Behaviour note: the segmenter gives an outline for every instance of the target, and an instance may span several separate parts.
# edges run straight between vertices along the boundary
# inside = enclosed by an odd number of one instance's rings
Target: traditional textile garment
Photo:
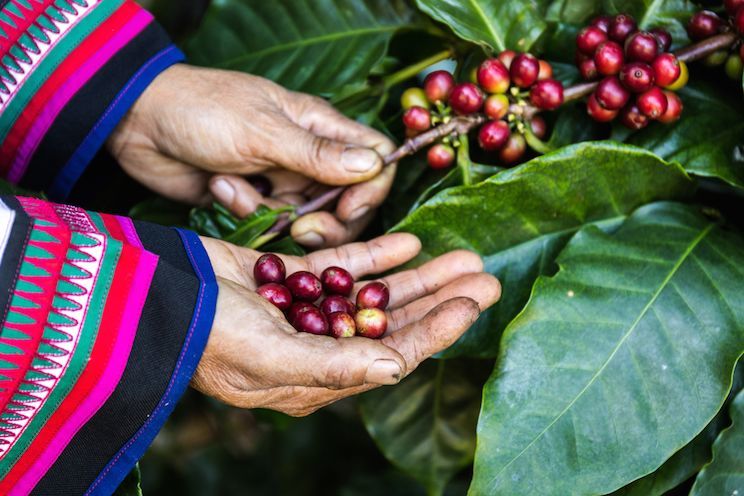
[[[32,198],[1,197],[0,206],[0,495],[111,494],[145,451],[188,384],[205,345],[214,314],[217,290],[213,271],[199,238],[191,232],[161,227]],[[129,0],[0,0],[0,170],[6,179],[58,201],[64,200],[120,119],[159,72],[184,58],[148,13]]]

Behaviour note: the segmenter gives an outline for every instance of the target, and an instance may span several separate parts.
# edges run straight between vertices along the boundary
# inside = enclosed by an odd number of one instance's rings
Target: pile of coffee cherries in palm
[[[526,115],[519,110],[530,103],[541,110],[554,110],[563,103],[563,84],[552,78],[553,72],[550,64],[529,54],[506,50],[494,58],[487,59],[476,69],[471,82],[456,83],[452,74],[442,70],[434,71],[426,77],[422,88],[410,88],[404,92],[401,102],[404,109],[403,120],[408,137],[412,137],[440,124],[449,122],[453,115],[469,115],[483,112],[488,119],[481,127],[478,133],[478,143],[484,151],[497,153],[501,164],[510,165],[518,161],[525,153],[527,144],[523,134],[530,132],[538,138],[545,137],[546,123],[539,115]],[[426,155],[431,168],[439,169],[449,167],[455,161],[455,149],[458,145],[457,136],[449,135],[431,147]]]
[[[337,267],[326,268],[319,277],[309,271],[300,271],[287,276],[284,262],[275,254],[264,254],[254,264],[254,278],[258,286],[256,292],[276,307],[283,311],[291,325],[298,331],[319,335],[330,335],[336,338],[359,336],[375,339],[381,337],[387,329],[387,319],[385,311],[389,301],[389,290],[382,282],[372,282],[362,287],[357,294],[355,305],[349,298],[355,283],[353,276],[343,268]]]
[[[613,17],[602,16],[595,19],[577,35],[577,65],[583,78],[587,80],[601,79],[596,89],[589,97],[587,103],[588,114],[596,121],[609,122],[618,117],[626,127],[636,130],[643,128],[653,120],[668,123],[678,120],[684,107],[676,92],[686,84],[688,76],[686,66],[673,54],[668,52],[672,42],[671,34],[661,28],[648,31],[639,31],[634,18],[623,13]]]
[[[722,33],[734,31],[740,35],[744,35],[744,0],[725,0],[724,5],[726,15],[720,16],[715,12],[708,10],[698,12],[692,16],[687,26],[688,35],[692,41],[700,41]],[[703,64],[710,67],[723,66],[728,77],[736,81],[740,81],[744,72],[744,43],[740,40],[728,49],[721,49],[710,54],[702,60]]]

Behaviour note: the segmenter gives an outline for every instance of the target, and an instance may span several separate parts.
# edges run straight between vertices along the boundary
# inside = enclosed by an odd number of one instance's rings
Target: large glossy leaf
[[[678,164],[667,163],[641,149],[606,142],[575,145],[535,159],[517,168],[502,172],[479,184],[469,187],[451,188],[436,195],[396,226],[394,230],[415,233],[424,245],[422,258],[430,258],[454,249],[467,249],[477,252],[484,258],[486,270],[500,278],[503,288],[502,300],[484,315],[444,356],[464,355],[486,357],[496,356],[501,332],[526,303],[532,283],[539,275],[552,271],[554,257],[577,230],[588,224],[599,224],[607,228],[614,226],[637,207],[654,200],[680,198],[690,192],[691,182]]]
[[[426,13],[435,19],[449,26],[461,38],[486,46],[495,51],[509,48],[526,52],[547,28],[543,18],[543,11],[549,2],[544,0],[416,0],[417,5]]]
[[[214,0],[211,5],[201,26],[187,45],[187,51],[192,62],[202,65],[238,70],[267,77],[292,89],[319,94],[330,94],[346,85],[364,80],[372,69],[384,56],[389,40],[398,29],[410,26],[413,13],[403,0],[381,2],[374,0],[281,0],[263,1],[241,0]]]
[[[739,495],[744,494],[744,389],[738,393],[731,407],[731,417],[732,425],[721,433],[714,443],[713,452],[713,460],[699,474],[692,489],[691,496],[700,496]]]
[[[481,388],[490,370],[490,365],[471,361],[431,360],[424,364],[395,388],[382,388],[363,395],[360,400],[363,419],[369,432],[387,458],[422,483],[431,495],[441,494],[450,478],[462,469],[472,463],[475,446],[475,430],[481,398]]]
[[[561,268],[555,277],[538,279],[529,304],[504,334],[498,363],[485,389],[479,427],[472,495],[571,494],[606,494],[654,470],[697,435],[719,411],[731,387],[733,369],[744,348],[744,238],[704,218],[695,208],[669,202],[645,206],[632,215],[613,236],[591,226],[577,234],[558,259]]]

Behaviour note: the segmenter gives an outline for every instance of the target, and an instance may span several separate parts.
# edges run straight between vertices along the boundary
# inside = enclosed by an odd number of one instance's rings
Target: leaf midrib
[[[715,224],[710,224],[703,229],[682,254],[638,316],[632,324],[627,332],[622,337],[607,359],[582,389],[560,413],[539,433],[533,439],[523,450],[514,457],[496,474],[489,481],[487,486],[489,486],[497,480],[505,470],[531,448],[557,421],[561,419],[593,384],[606,368],[628,338],[634,331],[637,326],[656,301],[666,287],[686,260],[692,253],[697,246],[708,234],[715,226]]]
[[[477,0],[469,0],[469,2],[473,7],[482,20],[489,32],[492,36],[496,42],[500,51],[505,49],[505,45],[503,40],[495,30],[492,24],[490,23],[488,18],[480,5]]]
[[[642,30],[648,28],[647,23],[649,22],[649,18],[651,14],[655,14],[658,9],[663,2],[663,0],[653,0],[650,6],[646,10],[639,24]]]

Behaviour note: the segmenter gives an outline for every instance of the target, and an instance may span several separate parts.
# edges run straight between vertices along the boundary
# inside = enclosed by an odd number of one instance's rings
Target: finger
[[[296,220],[293,224],[291,230],[292,237],[300,244],[316,249],[338,246],[356,239],[375,215],[370,211],[361,217],[346,224],[342,223],[332,214],[328,212],[316,212],[308,214]]]
[[[464,276],[471,274],[481,273],[483,269],[482,259],[477,254],[464,250],[458,250],[443,255],[432,260],[415,269],[396,273],[380,279],[390,290],[390,297],[389,308],[394,309],[427,295],[432,294],[448,284]],[[368,282],[360,282],[356,284],[354,294],[364,286]]]
[[[445,301],[430,311],[421,319],[382,339],[382,343],[399,352],[405,359],[407,373],[411,373],[423,360],[445,349],[451,345],[475,322],[479,315],[478,303],[470,298],[460,297]]]
[[[304,204],[307,200],[304,196],[299,194],[286,193],[277,196],[277,199],[284,203],[292,205],[297,206]]]
[[[356,278],[371,274],[376,274],[384,272],[400,265],[414,258],[421,250],[420,241],[413,235],[406,233],[395,233],[376,238],[367,242],[352,243],[335,248],[318,251],[307,256],[306,261],[310,271],[318,273],[330,266],[339,266],[346,269]]]
[[[433,308],[440,304],[453,298],[464,297],[474,301],[478,304],[480,311],[487,309],[499,299],[501,294],[501,287],[499,281],[490,274],[480,273],[465,276],[445,286],[433,294],[424,297],[402,307],[389,312],[389,321],[388,332],[394,332],[419,320]]]
[[[209,181],[209,190],[218,202],[238,217],[242,218],[254,213],[258,206],[262,204],[272,208],[279,208],[285,204],[284,202],[264,197],[244,178],[240,176],[228,175],[216,175]]]
[[[358,219],[381,205],[389,193],[392,186],[396,171],[396,165],[392,164],[385,167],[379,175],[370,180],[350,187],[344,192],[339,200],[336,211],[337,216],[341,221],[348,222]]]
[[[296,172],[283,169],[278,169],[274,168],[261,173],[270,180],[273,186],[273,195],[294,194],[305,193],[312,184],[317,184],[307,177]]]

